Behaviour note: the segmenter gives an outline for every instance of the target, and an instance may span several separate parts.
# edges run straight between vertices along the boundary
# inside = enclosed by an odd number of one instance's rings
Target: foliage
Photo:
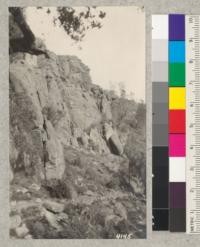
[[[125,84],[123,82],[119,82],[118,84],[120,96],[122,98],[126,98],[126,93]]]
[[[72,7],[57,7],[57,10],[58,16],[54,17],[53,23],[57,26],[58,25],[63,28],[69,37],[73,40],[77,42],[78,42],[82,41],[86,34],[86,33],[89,29],[93,29],[96,28],[100,29],[102,26],[101,20],[106,16],[106,13],[100,10],[98,11],[96,7],[88,7],[90,6],[83,8],[82,7],[80,12],[76,9]],[[51,11],[48,7],[47,13],[50,15]]]
[[[145,149],[145,134],[146,112],[146,106],[143,101],[137,103],[133,100],[129,100],[126,98],[122,97],[117,99],[112,102],[112,111],[113,121],[116,127],[121,141],[124,145],[124,152],[129,160],[130,170],[130,176],[136,177],[137,176],[140,181],[145,184],[146,173],[145,172],[145,164],[146,160]]]
[[[119,129],[123,128],[124,124],[124,123],[133,127],[136,125],[135,113],[137,104],[136,104],[134,100],[129,100],[125,98],[118,98],[112,102],[112,108],[113,122],[114,122],[116,127]]]
[[[97,10],[97,8],[95,7],[87,7],[81,8],[81,12],[76,9],[72,7],[56,7],[57,15],[58,16],[54,16],[53,21],[54,26],[58,26],[62,27],[69,37],[76,42],[78,42],[82,41],[86,34],[89,29],[93,29],[96,28],[100,29],[102,26],[101,20],[106,16],[106,13],[101,10]],[[19,23],[25,23],[25,8],[23,7],[11,7],[10,6],[9,11],[12,15],[16,17],[15,20]],[[51,11],[50,8],[48,8],[46,12],[50,15]],[[37,7],[38,11],[39,10],[43,9],[43,7]]]

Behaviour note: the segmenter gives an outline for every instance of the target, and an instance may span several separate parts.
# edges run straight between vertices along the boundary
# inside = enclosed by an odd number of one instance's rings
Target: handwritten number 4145
[[[132,238],[132,234],[117,234],[116,237],[116,239],[131,239]]]

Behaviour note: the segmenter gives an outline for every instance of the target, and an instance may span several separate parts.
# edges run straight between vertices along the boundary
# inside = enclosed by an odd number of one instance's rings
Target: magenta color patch
[[[170,134],[169,137],[169,156],[172,157],[185,157],[186,152],[185,151],[185,134]]]

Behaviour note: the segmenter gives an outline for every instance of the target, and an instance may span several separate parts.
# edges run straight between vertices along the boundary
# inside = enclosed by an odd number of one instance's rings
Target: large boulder
[[[90,131],[89,139],[89,143],[92,150],[96,151],[96,152],[105,154],[110,152],[105,140],[104,139],[102,136],[102,135],[97,128],[92,128]]]
[[[104,125],[104,135],[109,147],[111,152],[114,154],[118,155],[122,155],[123,153],[123,146],[120,140],[116,129],[113,129],[112,125],[112,121],[111,123],[107,123],[107,121]]]
[[[123,153],[123,147],[120,140],[118,135],[116,131],[114,131],[112,135],[110,137],[108,141],[109,143],[110,148],[112,153],[118,155],[122,155]]]

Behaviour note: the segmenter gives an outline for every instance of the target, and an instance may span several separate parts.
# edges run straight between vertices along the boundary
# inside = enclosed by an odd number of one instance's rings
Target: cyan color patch
[[[185,63],[185,41],[170,41],[169,44],[169,62],[172,63]]]

